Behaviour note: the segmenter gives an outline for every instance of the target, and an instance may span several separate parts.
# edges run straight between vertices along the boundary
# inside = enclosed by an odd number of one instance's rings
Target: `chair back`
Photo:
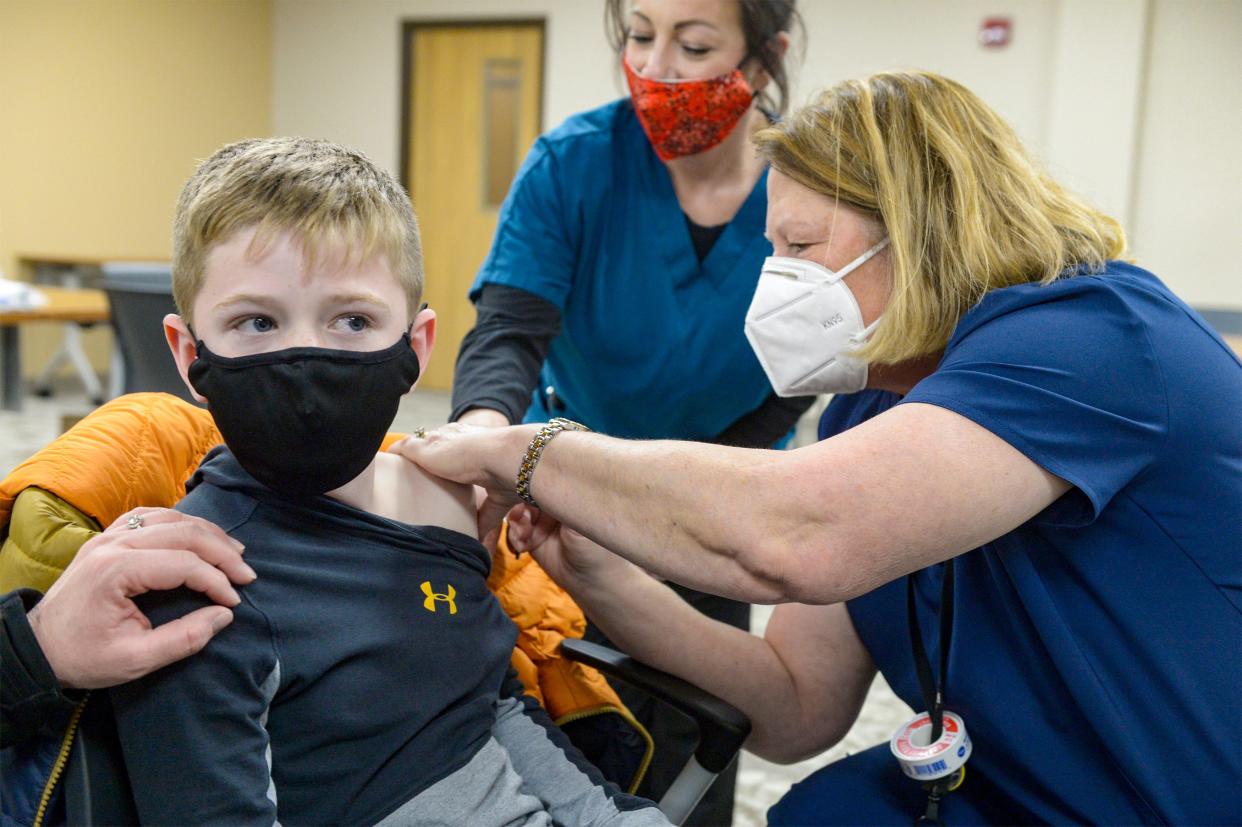
[[[124,381],[114,384],[120,392],[129,393],[149,391],[170,393],[190,402],[195,402],[180,377],[163,335],[162,320],[166,314],[177,312],[172,296],[171,268],[168,263],[142,262],[107,262],[102,265],[103,277],[102,285],[108,297],[116,346],[120,354],[119,366]]]

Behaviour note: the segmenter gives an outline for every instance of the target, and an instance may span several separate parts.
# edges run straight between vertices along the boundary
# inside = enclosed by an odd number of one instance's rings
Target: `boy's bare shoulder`
[[[372,507],[366,509],[388,518],[415,525],[435,525],[477,537],[477,524],[473,487],[434,477],[410,461],[395,454],[379,453],[376,459]]]

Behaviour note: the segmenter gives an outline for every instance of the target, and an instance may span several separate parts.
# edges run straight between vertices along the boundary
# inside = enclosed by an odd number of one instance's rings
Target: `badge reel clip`
[[[944,566],[939,615],[940,635],[939,682],[934,682],[917,620],[913,576],[907,578],[908,620],[916,668],[925,702],[929,710],[914,717],[899,728],[890,740],[890,749],[905,775],[922,783],[929,796],[925,813],[915,821],[915,825],[940,824],[939,809],[942,798],[960,786],[964,779],[966,763],[972,753],[972,744],[961,716],[944,709],[943,697],[947,679],[948,658],[953,620],[953,560],[949,559]]]

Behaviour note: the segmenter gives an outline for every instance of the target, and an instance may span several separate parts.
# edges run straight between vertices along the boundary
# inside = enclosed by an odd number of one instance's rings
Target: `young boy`
[[[532,701],[508,666],[516,631],[485,584],[491,557],[477,540],[471,490],[427,476],[398,456],[376,453],[403,394],[413,386],[434,344],[435,313],[419,307],[423,273],[417,229],[407,196],[392,178],[362,156],[324,141],[272,139],[228,145],[202,164],[180,194],[174,229],[174,293],[180,314],[164,318],[166,337],[183,378],[199,400],[206,402],[227,444],[205,458],[178,509],[213,520],[243,545],[258,579],[244,588],[232,622],[200,654],[112,692],[121,743],[143,823],[518,824],[667,824],[650,802],[623,795],[586,763]],[[148,597],[141,605],[155,624],[183,614],[202,597],[184,590]]]

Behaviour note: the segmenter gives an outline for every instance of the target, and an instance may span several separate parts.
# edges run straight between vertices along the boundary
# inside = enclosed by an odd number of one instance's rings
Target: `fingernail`
[[[252,568],[247,565],[242,563],[244,573],[249,576],[249,581],[257,580],[257,574]]]
[[[229,593],[232,601],[229,605],[236,605],[240,603],[240,597],[235,589],[230,588]]]
[[[218,632],[227,626],[232,622],[233,616],[230,611],[225,610],[219,613],[212,619],[211,626],[213,634]]]
[[[230,538],[231,542],[232,542],[239,553],[244,553],[245,549],[245,545],[236,539]]]

